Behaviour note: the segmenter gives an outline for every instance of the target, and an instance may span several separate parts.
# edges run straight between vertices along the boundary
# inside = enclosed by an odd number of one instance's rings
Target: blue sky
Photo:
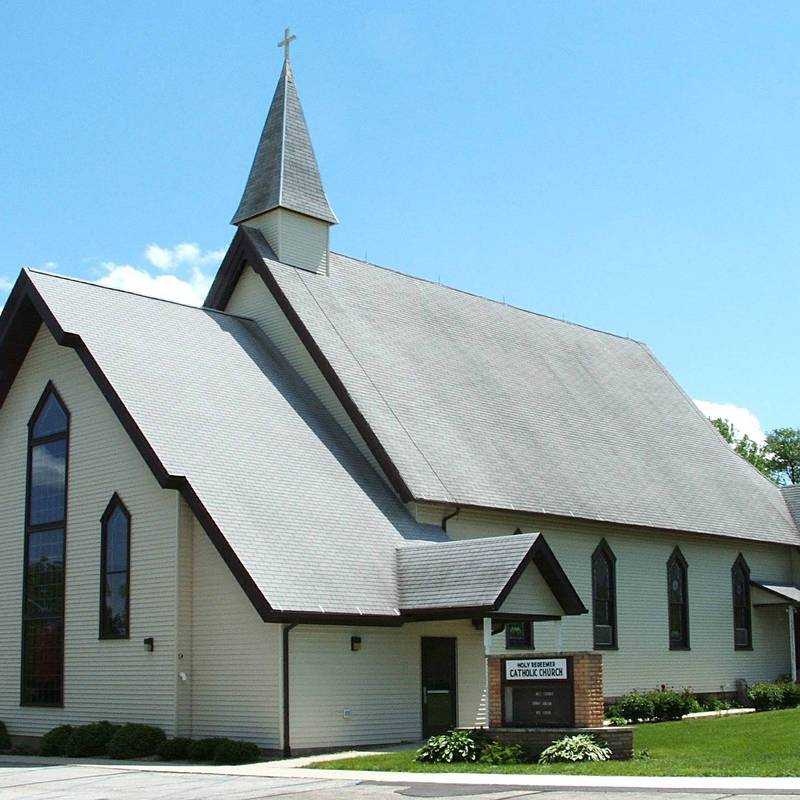
[[[190,300],[201,294],[234,230],[227,224],[237,204],[282,62],[276,43],[287,23],[296,31],[293,66],[329,198],[341,222],[333,231],[333,249],[541,312],[645,340],[692,397],[749,410],[728,412],[742,428],[800,425],[796,319],[800,294],[800,7],[797,3],[495,2],[233,2],[43,3],[9,0],[0,7],[0,301],[23,264]]]

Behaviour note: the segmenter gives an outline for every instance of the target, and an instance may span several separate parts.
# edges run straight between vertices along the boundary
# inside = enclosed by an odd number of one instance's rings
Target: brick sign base
[[[628,727],[613,728],[603,727],[604,706],[602,654],[593,652],[559,653],[555,654],[517,652],[512,655],[488,656],[489,724],[492,736],[503,742],[521,744],[533,758],[538,756],[545,747],[564,736],[579,733],[590,733],[612,750],[612,757],[619,759],[631,758],[633,751],[633,729]],[[560,707],[550,706],[554,711],[563,712],[563,693],[572,687],[571,727],[543,725],[539,727],[531,727],[513,719],[513,710],[504,709],[504,694],[506,688],[518,687],[544,691],[560,683],[558,691]],[[527,661],[539,662],[551,660],[562,665],[566,659],[568,666],[568,679],[563,681],[506,680],[506,661]],[[539,697],[533,696],[539,709],[549,701],[544,694],[545,704],[538,703]],[[553,721],[558,720],[558,714],[553,714]],[[512,673],[517,665],[511,664]]]

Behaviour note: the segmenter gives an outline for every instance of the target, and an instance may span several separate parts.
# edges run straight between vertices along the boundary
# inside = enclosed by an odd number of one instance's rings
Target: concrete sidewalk
[[[358,770],[320,770],[294,764],[346,757],[350,755],[366,755],[365,750],[281,761],[271,761],[235,766],[151,763],[138,761],[121,762],[102,759],[77,759],[10,756],[0,756],[0,768],[6,763],[21,766],[72,765],[90,766],[96,770],[155,772],[192,775],[218,775],[311,780],[315,781],[356,782],[387,784],[424,784],[441,785],[511,787],[530,790],[623,791],[722,793],[729,795],[800,795],[800,778],[690,777],[668,777],[537,775],[486,773],[432,773],[386,772]]]

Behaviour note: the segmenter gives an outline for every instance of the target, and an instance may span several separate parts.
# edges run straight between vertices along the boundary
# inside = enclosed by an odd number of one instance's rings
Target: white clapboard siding
[[[157,725],[172,733],[175,721],[175,627],[177,492],[161,489],[75,352],[57,344],[42,326],[0,412],[0,698],[0,716],[12,734],[40,735],[57,724],[86,722],[101,719],[144,722]],[[53,381],[71,413],[68,474],[68,509],[66,543],[65,701],[63,709],[20,707],[20,655],[25,485],[27,450],[27,422],[49,379]],[[129,640],[99,640],[100,518],[114,492],[120,495],[131,514],[131,635]],[[144,637],[154,637],[156,650],[147,653],[143,644]]]
[[[329,224],[316,219],[279,207],[250,220],[245,224],[260,230],[280,261],[283,263],[317,273],[326,273],[328,268]]]
[[[529,564],[509,593],[499,610],[504,613],[529,613],[531,608],[536,608],[537,614],[550,615],[561,615],[563,611],[535,564]]]
[[[192,645],[193,591],[194,582],[193,567],[193,545],[195,518],[184,499],[179,500],[179,517],[178,534],[176,542],[178,579],[176,583],[176,610],[177,630],[176,653],[176,736],[190,736],[192,732],[192,685],[191,681],[193,649]]]
[[[401,628],[353,627],[300,625],[290,632],[290,690],[291,744],[294,749],[359,745],[418,740],[421,736],[421,636],[457,636],[458,725],[471,726],[485,723],[485,664],[482,633],[466,621],[407,624]],[[350,648],[350,636],[361,636],[363,649],[353,652]]]
[[[253,319],[270,342],[290,364],[371,464],[379,475],[383,474],[373,455],[324,377],[262,280],[250,266],[245,266],[225,310],[229,313],[236,314]]]
[[[279,682],[281,635],[279,626],[263,622],[202,528],[196,523],[193,534],[192,619],[192,667],[189,677],[192,689],[192,733],[194,737],[223,736],[252,741],[265,748],[279,748],[280,715],[279,702]]]
[[[518,527],[542,532],[587,607],[591,610],[591,554],[604,536],[616,555],[619,650],[603,651],[606,695],[611,697],[635,688],[645,689],[664,684],[707,692],[734,689],[737,678],[748,681],[771,680],[789,672],[788,624],[785,610],[753,608],[753,651],[733,650],[731,567],[740,551],[746,558],[753,578],[781,583],[792,582],[792,561],[790,547],[660,531],[642,531],[574,521],[485,513],[462,512],[448,522],[448,534],[455,538],[513,533]],[[667,636],[667,596],[666,562],[677,544],[688,562],[691,651],[669,651]],[[592,614],[563,618],[562,639],[564,650],[592,650]],[[556,643],[554,623],[535,623],[535,649],[542,651],[552,650]],[[493,637],[493,652],[503,651],[504,634]]]

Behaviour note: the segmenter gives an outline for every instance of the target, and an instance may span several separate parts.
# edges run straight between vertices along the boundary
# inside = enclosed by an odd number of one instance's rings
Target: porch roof
[[[800,605],[800,588],[792,585],[787,585],[764,583],[755,580],[751,580],[751,585],[766,593],[763,602],[754,601],[756,605],[768,605],[783,604]]]

